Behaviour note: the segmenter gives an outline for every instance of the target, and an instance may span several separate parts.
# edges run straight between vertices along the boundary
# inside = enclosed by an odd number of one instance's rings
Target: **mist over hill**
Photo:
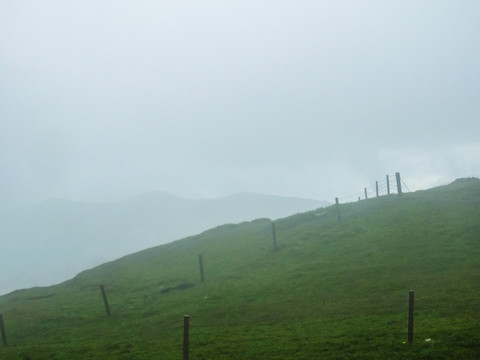
[[[65,280],[82,270],[136,251],[173,241],[180,238],[198,233],[212,227],[227,223],[236,223],[263,217],[274,219],[328,205],[325,201],[244,193],[240,193],[217,199],[188,200],[158,191],[153,191],[122,201],[107,203],[80,202],[64,200],[51,200],[27,207],[1,209],[0,232],[3,248],[3,261],[0,279],[0,294],[19,288],[51,284]]]
[[[275,220],[278,249],[272,245],[272,228],[269,220],[263,218],[215,227],[183,239],[137,252],[81,272],[73,278],[56,285],[15,291],[0,297],[0,308],[7,327],[9,346],[0,347],[0,359],[96,359],[100,360],[137,359],[180,359],[182,351],[181,325],[185,314],[190,315],[190,352],[194,359],[317,359],[468,360],[480,358],[480,327],[477,315],[480,311],[478,292],[480,257],[480,179],[468,178],[427,190],[382,196],[301,213]],[[412,290],[415,295],[413,339],[407,343],[407,300]],[[106,289],[111,309],[107,314],[99,289],[100,284]],[[199,274],[199,254],[205,262],[205,278]],[[145,204],[141,199],[130,199],[133,204]]]

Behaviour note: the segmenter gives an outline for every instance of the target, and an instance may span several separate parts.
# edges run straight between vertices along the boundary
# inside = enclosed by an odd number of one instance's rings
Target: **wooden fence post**
[[[108,316],[110,317],[111,315],[111,313],[109,305],[105,291],[104,286],[105,285],[100,285],[100,287],[104,303],[107,315]]]
[[[274,251],[278,251],[277,239],[276,234],[276,229],[275,222],[272,221],[272,229],[273,245]]]
[[[387,194],[390,195],[390,186],[389,179],[389,175],[386,175],[387,190]]]
[[[413,339],[414,319],[414,291],[410,289],[409,293],[408,318],[408,339],[407,341],[409,344],[413,343]]]
[[[337,212],[337,217],[339,222],[341,222],[341,220],[342,222],[340,213],[339,200],[337,196],[335,199],[335,200]]]
[[[184,315],[184,328],[183,347],[183,358],[184,360],[188,360],[189,358],[189,322],[190,316],[188,315]]]
[[[397,191],[398,195],[401,195],[402,193],[401,179],[399,171],[398,173],[397,171],[396,175]]]
[[[379,197],[379,188],[378,181],[376,181],[376,197]]]
[[[5,328],[3,317],[2,313],[1,315],[0,313],[0,329],[2,340],[3,346],[7,346],[7,340]]]
[[[364,188],[365,198],[366,199],[368,199],[367,192],[367,188]]]
[[[204,270],[203,257],[201,253],[199,256],[199,264],[200,274],[201,282],[204,282]]]

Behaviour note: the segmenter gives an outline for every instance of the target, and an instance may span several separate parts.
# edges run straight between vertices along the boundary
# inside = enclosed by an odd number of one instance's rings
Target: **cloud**
[[[433,148],[425,148],[417,147],[390,149],[384,149],[379,151],[378,156],[379,162],[386,168],[391,168],[393,163],[397,169],[401,169],[403,176],[411,190],[424,189],[448,183],[452,181],[456,178],[465,177],[479,177],[480,153],[480,143],[471,143],[441,146]]]
[[[329,198],[345,189],[346,194],[386,173],[409,170],[414,178],[456,176],[477,163],[455,147],[476,143],[476,135],[480,132],[479,51],[475,45],[480,39],[478,22],[474,15],[479,9],[477,2],[453,3],[446,1],[388,3],[379,1],[355,2],[279,1],[207,2],[200,4],[185,1],[173,2],[143,1],[134,2],[120,1],[48,2],[12,2],[0,5],[0,31],[8,35],[0,38],[0,138],[1,198],[21,196],[103,199],[122,198],[155,188],[195,197],[206,193],[223,195],[241,190]],[[439,159],[436,153],[442,153],[448,159]]]

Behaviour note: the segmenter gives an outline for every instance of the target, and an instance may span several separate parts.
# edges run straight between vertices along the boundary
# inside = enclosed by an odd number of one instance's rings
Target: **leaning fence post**
[[[409,344],[413,343],[413,339],[414,319],[414,291],[410,289],[409,294],[408,317],[408,340],[407,340]]]
[[[104,286],[105,285],[100,285],[100,287],[103,299],[105,306],[106,312],[109,317],[111,316],[111,313],[109,305],[105,291]]]
[[[402,193],[401,179],[400,174],[399,172],[396,172],[396,176],[397,190],[398,195],[401,195]]]
[[[276,234],[276,229],[275,222],[272,221],[271,223],[272,225],[272,229],[273,245],[274,251],[278,251],[277,239]]]
[[[4,323],[3,316],[4,315],[0,314],[0,331],[1,333],[3,346],[7,346],[7,341],[5,327]]]
[[[204,270],[203,257],[201,253],[199,256],[199,268],[200,272],[201,282],[204,282]]]
[[[188,315],[184,315],[184,329],[183,348],[183,358],[184,360],[188,360],[189,358],[189,322],[190,316]]]

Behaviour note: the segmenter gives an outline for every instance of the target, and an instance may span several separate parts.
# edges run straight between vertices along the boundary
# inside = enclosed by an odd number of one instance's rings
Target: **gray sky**
[[[100,201],[117,200],[155,189],[190,198],[215,197],[242,191],[333,200],[335,196],[345,198],[398,170],[411,191],[453,181],[457,177],[480,176],[480,1],[468,1],[319,1],[222,1],[202,1],[0,0],[0,200],[43,200],[51,197]]]

